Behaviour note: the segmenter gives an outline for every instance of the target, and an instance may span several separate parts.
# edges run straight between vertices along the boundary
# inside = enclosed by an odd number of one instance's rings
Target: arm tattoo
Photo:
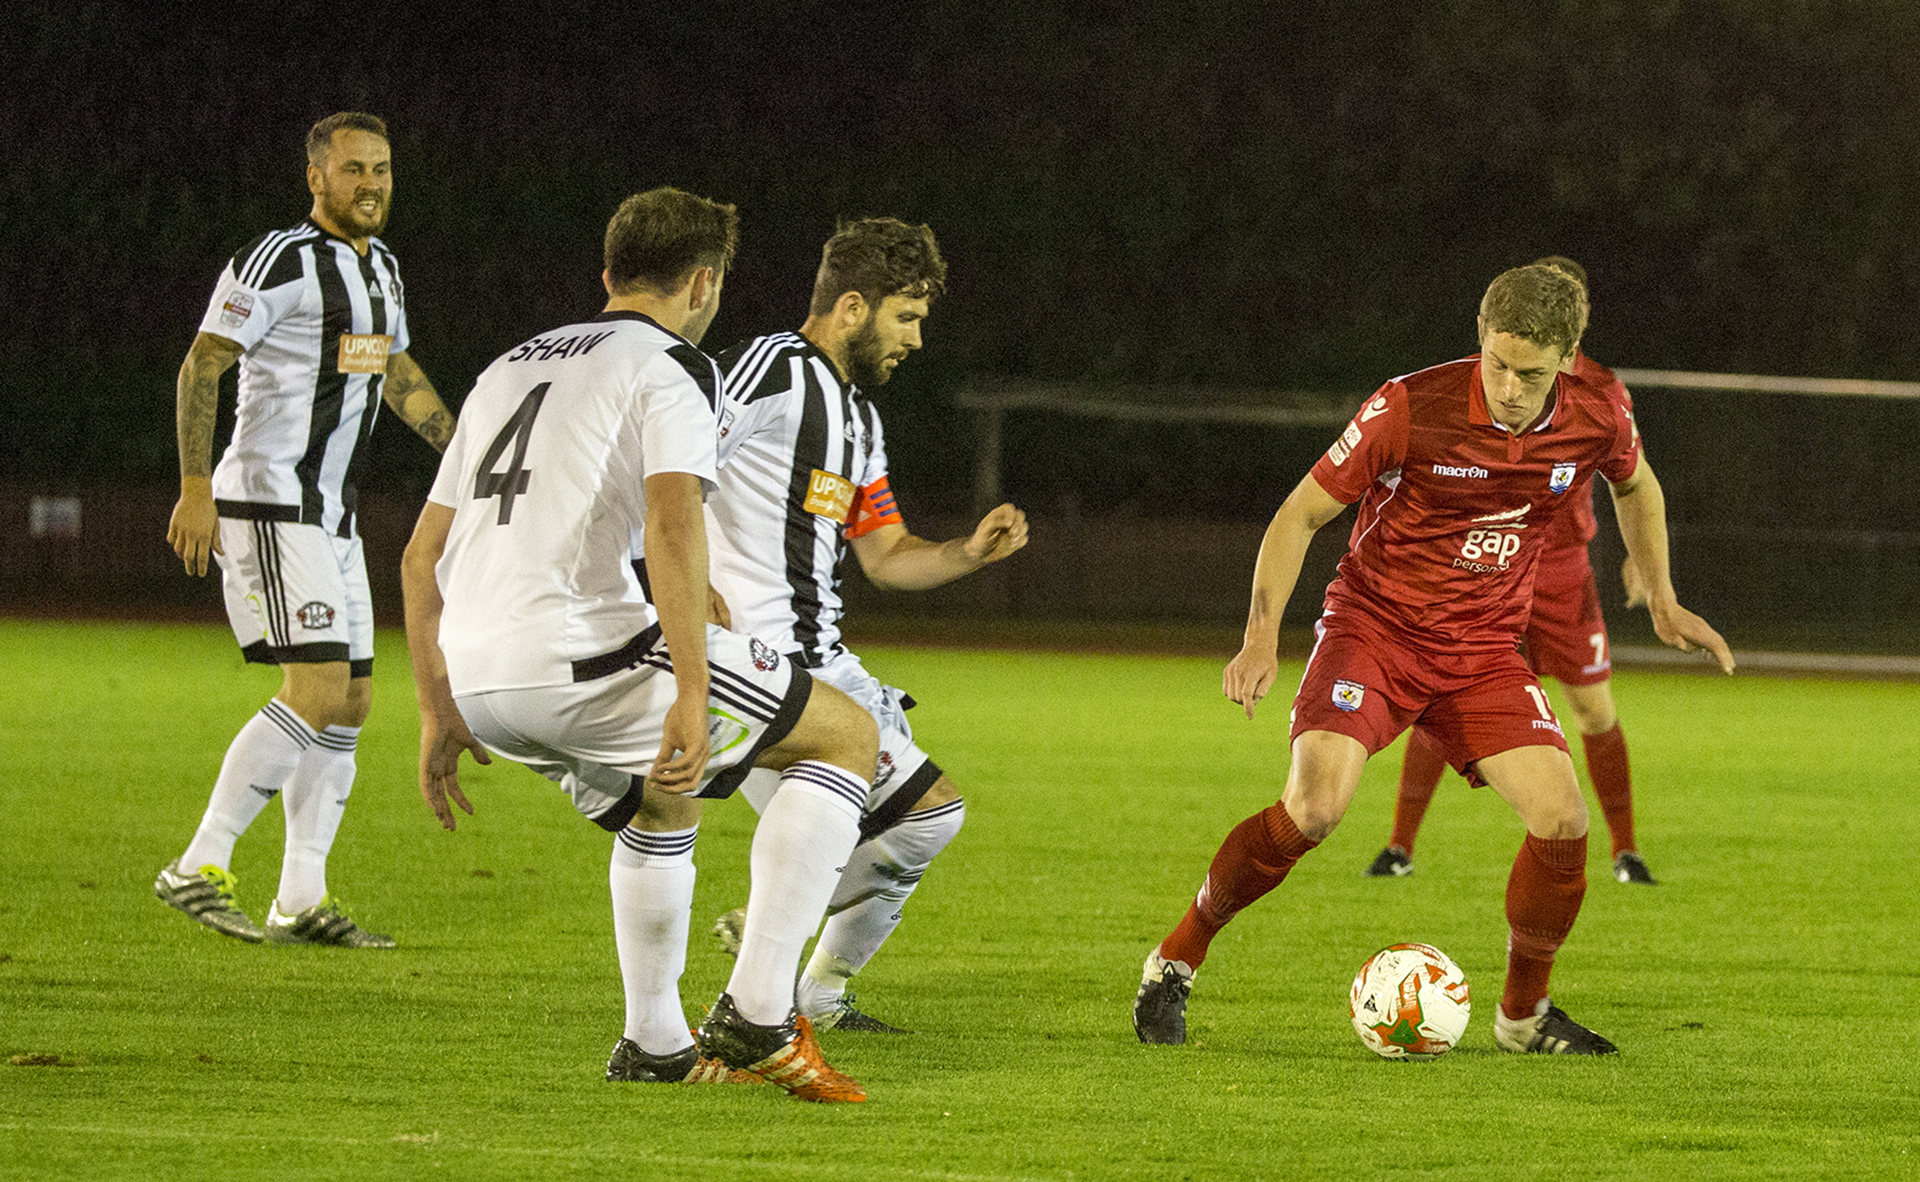
[[[183,363],[177,382],[176,401],[176,422],[180,468],[182,477],[205,477],[211,474],[212,443],[216,417],[220,376],[232,363],[234,358],[221,350],[201,348],[197,342]]]
[[[398,416],[439,452],[444,451],[454,431],[454,418],[439,398],[435,389],[424,373],[405,353],[395,355],[383,388],[383,396]]]

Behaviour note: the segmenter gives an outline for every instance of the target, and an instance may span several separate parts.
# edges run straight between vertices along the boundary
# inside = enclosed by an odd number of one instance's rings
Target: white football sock
[[[294,776],[288,781],[282,800],[286,821],[286,835],[281,876],[276,902],[282,915],[293,915],[322,901],[327,896],[326,859],[338,830],[355,776],[358,727],[330,726],[321,731],[303,755]]]
[[[908,815],[889,829],[855,847],[828,908],[829,917],[805,972],[798,981],[797,996],[801,1012],[815,1019],[833,1010],[843,996],[849,979],[863,969],[901,921],[902,908],[931,863],[960,830],[965,814],[964,800],[959,800]]]
[[[616,944],[625,995],[624,1036],[652,1055],[670,1055],[693,1044],[679,994],[679,981],[684,970],[696,872],[692,857],[698,826],[666,833],[643,832],[628,826],[616,835],[609,871]]]
[[[794,984],[801,952],[818,925],[857,837],[861,810],[870,787],[866,779],[822,761],[808,760],[793,764],[782,773],[779,788],[761,816],[752,844],[749,902],[740,951],[727,989],[745,1020],[762,1026],[783,1023],[794,1004]]]
[[[240,729],[228,748],[202,821],[180,860],[181,868],[190,875],[206,864],[228,869],[236,840],[293,776],[303,753],[313,742],[316,734],[285,703],[273,698]]]

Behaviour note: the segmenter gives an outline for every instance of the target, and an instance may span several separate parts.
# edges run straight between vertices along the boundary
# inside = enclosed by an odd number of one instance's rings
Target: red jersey
[[[1598,528],[1593,505],[1597,490],[1590,480],[1567,494],[1570,512],[1563,512],[1556,517],[1553,527],[1549,530],[1542,562],[1548,564],[1569,560],[1562,552],[1576,549],[1582,552],[1582,556],[1573,560],[1583,565],[1584,550],[1597,534]],[[1575,376],[1592,385],[1610,391],[1620,399],[1631,414],[1632,400],[1625,387],[1610,369],[1581,353],[1576,356]]]
[[[1370,398],[1310,474],[1331,496],[1344,503],[1361,502],[1358,518],[1326,600],[1328,614],[1354,610],[1380,620],[1421,648],[1459,652],[1511,649],[1524,631],[1529,617],[1534,570],[1554,519],[1569,511],[1569,493],[1588,484],[1596,472],[1612,481],[1625,480],[1639,463],[1639,437],[1621,390],[1598,386],[1575,375],[1559,374],[1534,425],[1515,435],[1492,419],[1486,406],[1477,355],[1387,382]]]

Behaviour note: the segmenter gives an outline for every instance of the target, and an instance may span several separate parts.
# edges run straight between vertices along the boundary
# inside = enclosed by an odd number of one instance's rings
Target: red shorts
[[[1535,676],[1517,650],[1449,655],[1411,649],[1380,625],[1353,613],[1324,615],[1316,628],[1318,638],[1292,709],[1291,739],[1308,730],[1333,731],[1356,739],[1372,756],[1416,723],[1448,762],[1477,786],[1483,783],[1472,766],[1478,759],[1523,746],[1549,745],[1567,751],[1563,732]]]
[[[1565,685],[1586,686],[1606,682],[1610,676],[1610,650],[1594,576],[1584,546],[1576,550],[1552,551],[1542,556],[1534,587],[1531,616],[1525,635],[1525,653],[1537,674],[1552,677]]]

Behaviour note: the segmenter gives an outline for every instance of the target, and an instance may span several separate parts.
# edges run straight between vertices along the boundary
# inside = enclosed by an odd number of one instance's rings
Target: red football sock
[[[1164,959],[1182,961],[1195,970],[1204,962],[1212,938],[1233,916],[1278,885],[1300,857],[1319,843],[1304,838],[1282,804],[1277,803],[1241,822],[1227,837],[1211,863],[1206,880],[1181,921],[1159,947]]]
[[[1447,767],[1445,759],[1433,746],[1417,726],[1409,733],[1395,807],[1394,823],[1390,844],[1398,847],[1411,856],[1422,819]]]
[[[1600,734],[1582,734],[1582,743],[1589,777],[1609,830],[1613,857],[1624,851],[1636,850],[1628,753],[1621,728],[1617,722],[1615,728]]]
[[[1567,937],[1580,910],[1586,888],[1585,865],[1588,837],[1546,841],[1529,833],[1516,858],[1507,887],[1505,907],[1510,926],[1508,971],[1500,1008],[1509,1019],[1532,1017],[1536,1003],[1549,995],[1548,984],[1555,953]]]

